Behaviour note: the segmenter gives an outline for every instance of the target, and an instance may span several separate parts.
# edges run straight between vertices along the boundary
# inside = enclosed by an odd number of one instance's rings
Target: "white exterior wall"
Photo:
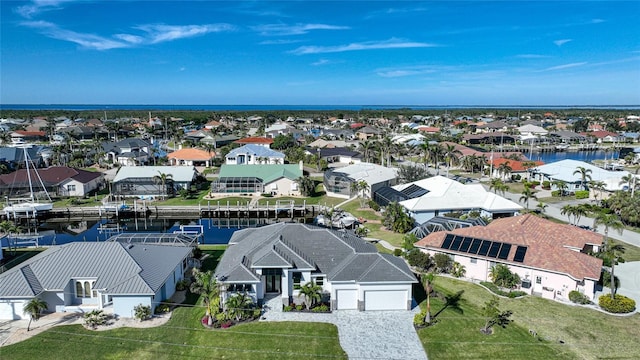
[[[114,314],[119,316],[132,318],[134,315],[134,307],[140,304],[151,307],[153,314],[152,295],[112,295],[113,305],[113,310]]]
[[[25,298],[23,299],[0,299],[0,320],[9,320],[28,319],[28,315],[23,314],[24,304],[30,300],[30,298]]]
[[[63,312],[65,305],[65,295],[63,291],[58,292],[50,291],[44,291],[39,297],[46,302],[48,306],[47,309],[48,312]]]
[[[295,181],[283,177],[265,185],[264,188],[265,193],[271,193],[275,191],[277,196],[296,196],[300,195],[299,189],[294,190],[294,183],[296,187]],[[275,185],[276,189],[273,189]]]
[[[519,266],[509,263],[488,260],[484,258],[475,258],[477,263],[471,263],[472,257],[455,254],[452,259],[465,267],[466,273],[465,277],[475,280],[484,281],[491,281],[489,274],[491,269],[492,263],[497,263],[507,265],[511,271],[518,274],[522,280],[526,279],[531,281],[531,289],[520,288],[519,290],[524,291],[530,294],[537,293],[546,298],[568,300],[568,295],[570,291],[575,290],[579,291],[587,296],[591,299],[594,297],[596,281],[586,279],[583,285],[578,281],[565,274],[561,274],[523,266]],[[432,255],[438,253],[437,251],[420,249]],[[540,276],[541,284],[536,284],[536,278]]]
[[[406,304],[406,310],[411,310],[412,294],[412,284],[399,284],[389,283],[387,284],[360,284],[358,291],[358,306],[359,310],[365,310],[365,292],[370,291],[400,291],[406,296],[405,300]]]

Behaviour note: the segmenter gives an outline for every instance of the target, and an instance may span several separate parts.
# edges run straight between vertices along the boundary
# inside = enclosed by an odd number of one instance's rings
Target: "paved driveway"
[[[281,311],[281,299],[276,297],[266,303],[268,310],[264,316],[264,321],[289,321],[322,322],[335,324],[338,328],[339,340],[343,349],[351,359],[381,359],[426,360],[427,356],[415,330],[413,326],[413,317],[419,309],[417,308],[412,311],[375,311],[363,312],[355,310],[347,310],[335,311],[330,314],[324,314],[285,312]]]
[[[620,287],[617,291],[617,293],[631,298],[635,300],[638,308],[640,306],[640,261],[634,261],[620,264],[615,267],[615,274],[620,280]]]

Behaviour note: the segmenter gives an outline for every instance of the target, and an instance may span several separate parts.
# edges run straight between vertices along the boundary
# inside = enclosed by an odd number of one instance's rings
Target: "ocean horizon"
[[[534,109],[565,110],[574,109],[587,110],[591,109],[598,110],[640,110],[640,105],[182,105],[176,104],[170,105],[150,104],[0,104],[0,111],[6,110],[49,111],[89,111],[130,110],[161,111],[281,111],[285,110],[296,111],[321,111],[344,110],[352,111],[369,110],[398,110],[402,109],[419,110],[442,110],[465,109],[496,109],[521,110]]]

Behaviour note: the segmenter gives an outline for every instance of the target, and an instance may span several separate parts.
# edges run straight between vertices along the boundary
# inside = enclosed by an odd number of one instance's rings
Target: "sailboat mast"
[[[29,167],[29,162],[28,158],[27,149],[26,147],[23,147],[24,157],[25,159],[26,169],[28,180],[30,192],[30,200],[33,202],[35,199],[33,191],[32,181],[30,172]]]

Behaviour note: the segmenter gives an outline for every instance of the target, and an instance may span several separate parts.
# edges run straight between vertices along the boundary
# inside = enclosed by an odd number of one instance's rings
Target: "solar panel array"
[[[507,260],[509,254],[513,245],[508,243],[479,239],[451,234],[447,234],[440,248],[449,250],[462,252],[474,255],[484,256],[503,260]],[[523,262],[526,254],[527,248],[526,246],[517,246],[513,261],[518,262]]]
[[[402,193],[408,196],[409,200],[414,198],[419,197],[429,192],[430,191],[414,184],[413,184],[400,191]]]

